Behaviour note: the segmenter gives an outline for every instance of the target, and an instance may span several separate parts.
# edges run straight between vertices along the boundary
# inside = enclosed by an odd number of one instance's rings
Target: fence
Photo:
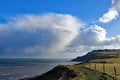
[[[83,66],[84,66],[91,69],[100,71],[104,73],[107,73],[107,66],[106,68],[107,64],[103,63],[100,64],[96,63],[84,63]],[[117,71],[116,66],[111,67],[113,68],[109,68],[112,69],[113,73],[112,75],[116,76],[114,77],[118,76],[118,75]],[[100,67],[100,66],[101,66],[102,67]],[[100,69],[101,68],[101,71]]]

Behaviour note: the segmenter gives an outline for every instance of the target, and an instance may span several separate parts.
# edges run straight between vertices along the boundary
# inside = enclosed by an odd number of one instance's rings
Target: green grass
[[[120,57],[116,58],[112,58],[102,59],[90,60],[91,63],[116,63],[120,64]]]
[[[78,76],[76,80],[116,80],[115,77],[112,76],[101,72],[99,71],[94,70],[86,67],[80,64],[78,65],[70,65],[72,66],[69,65],[68,67],[75,70],[77,72]]]
[[[120,57],[116,58],[112,58],[102,59],[91,60],[87,63],[85,63],[84,67],[86,67],[90,69],[100,71],[98,72],[103,72],[103,64],[105,67],[105,72],[104,73],[108,74],[114,77],[115,77],[115,75],[114,66],[116,69],[116,74],[117,72],[116,78],[117,76],[118,80],[120,80]]]
[[[20,80],[120,80],[120,64],[115,61],[116,63],[97,63],[100,61],[98,60],[96,64],[94,59],[94,62],[84,63],[73,65],[60,65],[51,70],[46,73],[42,75],[35,76],[23,79]],[[116,66],[117,72],[117,77],[115,77],[114,72],[114,66]],[[105,72],[103,72],[103,64],[105,65]],[[73,75],[73,74],[76,76],[72,77],[69,75]],[[96,70],[95,67],[95,63],[96,65]]]
[[[115,77],[114,66],[116,67],[117,76],[116,77],[120,80],[120,64],[114,63],[116,64],[106,63],[108,64],[99,63],[89,63],[91,64],[87,63],[85,64],[87,65],[83,65],[86,67],[90,69],[95,70],[101,72],[103,72],[110,75],[114,77]],[[105,67],[105,72],[103,70],[103,64]],[[96,64],[96,68],[95,69],[95,64]]]
[[[104,55],[102,56],[107,55],[113,58],[109,58],[101,59],[91,60],[86,63],[84,63],[76,65],[71,66],[77,71],[79,71],[78,76],[79,74],[79,79],[82,80],[120,80],[120,52],[118,51],[102,51],[98,52],[93,52],[93,54],[98,55]],[[116,76],[115,73],[115,68],[116,70]]]
[[[102,59],[90,60],[89,62],[75,65],[72,65],[66,66],[76,71],[78,75],[78,77],[74,80],[120,80],[120,57],[116,57],[118,58],[110,58]],[[117,75],[115,75],[114,66],[116,69],[116,71]],[[103,70],[103,66],[104,64],[104,68]]]
[[[101,52],[97,52],[97,54],[102,55],[120,55],[120,52],[114,52],[110,51],[112,52],[102,51]]]

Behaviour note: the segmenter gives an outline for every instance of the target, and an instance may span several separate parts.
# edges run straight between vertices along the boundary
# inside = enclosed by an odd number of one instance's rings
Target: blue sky
[[[0,2],[0,22],[3,23],[1,22],[6,22],[7,18],[12,17],[10,16],[14,16],[26,14],[42,14],[50,12],[57,13],[66,14],[70,14],[75,16],[81,19],[86,22],[88,23],[86,24],[92,24],[92,20],[93,22],[97,20],[98,20],[98,18],[102,16],[102,15],[109,10],[107,9],[111,7],[111,0],[107,0],[103,1],[99,0],[93,0],[89,2],[86,0],[79,1],[81,0],[74,1],[72,0],[62,0],[58,1],[54,0],[51,1],[47,0],[19,0],[21,1],[13,0],[3,0],[1,1]],[[117,27],[116,31],[112,32],[114,33],[110,33],[112,29],[113,30],[114,30],[113,28],[109,30],[109,27],[108,29],[108,31],[111,35],[107,34],[109,36],[113,35],[114,36],[119,33],[118,29],[120,28]],[[104,25],[102,24],[106,29],[107,27],[108,26],[110,25]]]
[[[70,55],[69,57],[74,57],[84,55],[85,53],[94,49],[118,48],[119,48],[120,36],[119,38],[120,32],[120,19],[119,15],[120,9],[119,3],[120,5],[120,0],[92,0],[88,2],[88,0],[58,0],[60,1],[54,0],[4,0],[0,0],[0,50],[0,55],[3,59],[5,57],[9,58],[16,57],[21,57],[53,58],[61,58]],[[58,33],[53,33],[56,32]],[[65,38],[67,39],[62,39]]]
[[[89,0],[80,0],[82,1],[78,0],[75,1],[71,0],[62,0],[58,1],[54,0],[51,1],[47,0],[20,0],[21,1],[15,0],[4,0],[0,1],[0,10],[1,14],[0,12],[0,17],[12,16],[24,14],[42,14],[50,12],[66,14],[71,14],[77,17],[83,19],[81,20],[87,21],[91,20],[98,19],[98,17],[102,16],[102,14],[106,12],[111,5],[111,1],[109,0],[102,1],[100,0],[93,0],[89,2],[87,1]]]

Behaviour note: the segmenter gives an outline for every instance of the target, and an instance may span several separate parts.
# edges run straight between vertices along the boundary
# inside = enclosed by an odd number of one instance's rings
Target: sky
[[[88,0],[50,0],[0,0],[0,58],[76,58],[74,57],[85,55],[87,52],[98,49],[120,49],[120,15],[120,0],[92,0],[88,2]]]

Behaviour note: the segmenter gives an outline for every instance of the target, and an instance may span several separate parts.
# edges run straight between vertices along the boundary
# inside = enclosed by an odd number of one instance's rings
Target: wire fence
[[[106,72],[108,71],[108,67],[107,64],[103,63],[104,64],[100,63],[102,64],[94,63],[85,63],[82,65],[93,70],[96,70],[104,73],[108,73],[110,72]],[[111,74],[115,76],[115,77],[118,76],[118,71],[116,66],[112,66],[109,70],[113,71],[112,72]],[[120,67],[120,66],[119,65],[119,67]]]

